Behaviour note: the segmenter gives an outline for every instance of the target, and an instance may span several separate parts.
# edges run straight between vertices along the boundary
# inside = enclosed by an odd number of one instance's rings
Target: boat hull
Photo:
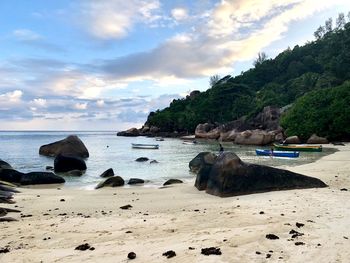
[[[289,151],[275,151],[260,149],[256,149],[256,154],[259,156],[265,156],[282,157],[295,158],[299,157],[299,152],[293,151],[295,152]]]
[[[321,144],[320,146],[302,145],[288,145],[274,144],[274,149],[278,150],[287,151],[295,151],[312,152],[322,152],[322,148]]]
[[[137,149],[159,149],[159,145],[157,144],[136,144],[132,143],[132,148]]]

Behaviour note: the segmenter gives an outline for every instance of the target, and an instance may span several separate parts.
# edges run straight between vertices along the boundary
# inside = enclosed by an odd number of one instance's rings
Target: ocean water
[[[86,161],[87,167],[85,174],[79,177],[64,176],[66,180],[65,187],[76,187],[86,189],[92,189],[101,181],[100,174],[109,168],[113,168],[115,174],[120,176],[127,180],[131,178],[140,178],[150,181],[145,186],[156,186],[160,185],[170,178],[177,178],[185,181],[194,178],[194,174],[189,171],[188,164],[198,153],[205,151],[218,152],[219,148],[218,142],[214,141],[198,140],[197,145],[190,145],[182,144],[182,140],[174,138],[166,138],[162,141],[157,141],[153,138],[139,137],[122,137],[116,136],[116,132],[95,131],[0,131],[0,158],[12,165],[15,169],[23,172],[38,171],[45,171],[45,166],[53,166],[54,158],[39,155],[39,146],[63,139],[69,135],[75,134],[80,138],[89,150],[90,156]],[[323,153],[300,153],[300,157],[295,159],[283,158],[259,157],[255,155],[256,146],[241,146],[228,143],[221,143],[226,151],[234,151],[243,161],[272,166],[298,165],[314,161],[323,156],[332,153],[332,149],[324,148]],[[159,150],[133,149],[130,143],[148,143],[160,145]],[[147,162],[141,163],[134,161],[139,157],[147,157],[151,160],[157,160],[159,163],[151,164]]]

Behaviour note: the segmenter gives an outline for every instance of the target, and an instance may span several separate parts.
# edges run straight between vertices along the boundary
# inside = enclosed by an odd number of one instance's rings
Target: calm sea
[[[188,145],[182,144],[182,140],[166,138],[164,141],[157,141],[153,138],[139,137],[122,137],[116,136],[116,132],[95,131],[0,131],[0,159],[10,163],[15,169],[23,172],[36,171],[45,171],[45,166],[53,166],[54,159],[39,155],[39,146],[63,139],[69,135],[74,134],[79,136],[89,150],[90,156],[86,161],[88,167],[86,173],[80,177],[72,177],[66,176],[65,187],[77,187],[87,189],[93,189],[94,186],[101,181],[100,174],[109,168],[113,168],[115,174],[120,176],[127,180],[130,178],[140,178],[151,181],[147,186],[161,185],[165,181],[170,178],[178,178],[186,181],[191,179],[195,176],[189,172],[188,164],[190,160],[196,156],[199,152],[206,151],[218,152],[219,148],[218,143],[214,141],[203,141],[199,140],[197,145]],[[322,156],[332,153],[332,149],[326,149],[321,153],[301,153],[299,158],[290,159],[263,157],[257,157],[255,154],[255,147],[251,146],[240,146],[229,143],[221,143],[226,151],[234,151],[243,161],[273,166],[294,165],[302,164],[314,161]],[[131,149],[131,143],[156,143],[160,145],[159,150]],[[141,163],[134,161],[139,157],[147,157],[151,160],[158,160],[157,164],[150,164],[149,162]]]

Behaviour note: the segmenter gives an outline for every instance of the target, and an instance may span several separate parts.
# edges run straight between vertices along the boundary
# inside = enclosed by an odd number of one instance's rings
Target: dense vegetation
[[[285,114],[282,124],[290,134],[297,134],[305,137],[315,132],[328,137],[337,138],[349,136],[349,120],[343,114],[336,118],[336,113],[346,108],[343,104],[350,100],[348,83],[335,88],[350,79],[350,23],[341,22],[337,23],[336,28],[332,28],[331,20],[326,20],[326,27],[320,27],[315,33],[316,40],[301,47],[296,45],[293,49],[288,48],[273,59],[267,59],[266,54],[260,54],[254,65],[255,67],[235,77],[227,76],[220,80],[211,80],[212,87],[196,96],[175,100],[166,108],[149,115],[147,124],[156,126],[165,131],[182,131],[193,132],[197,124],[206,122],[221,123],[234,120],[245,115],[252,116],[268,105],[281,107],[292,104],[292,109]],[[343,95],[344,99],[340,101],[338,93]],[[301,118],[303,114],[310,118]],[[329,118],[333,118],[332,122]]]

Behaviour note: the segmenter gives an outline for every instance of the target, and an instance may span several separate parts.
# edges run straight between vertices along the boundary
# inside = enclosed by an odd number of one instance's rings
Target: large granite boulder
[[[95,188],[96,189],[97,189],[108,186],[109,187],[116,187],[123,186],[125,183],[124,179],[122,177],[118,176],[113,176],[115,177],[110,177],[98,184]]]
[[[68,172],[73,170],[77,170],[84,171],[87,169],[85,161],[81,158],[77,157],[62,155],[64,154],[61,154],[57,155],[54,161],[54,171],[59,173],[63,173]]]
[[[269,106],[265,106],[267,107],[264,107],[262,112],[258,113],[256,117],[250,122],[252,122],[252,126],[257,128],[269,131],[281,129],[279,125],[279,121],[281,114],[281,109],[276,107]]]
[[[206,188],[206,184],[208,179],[208,176],[211,170],[211,169],[217,158],[218,157],[214,154],[210,152],[200,152],[195,158],[190,161],[189,166],[191,172],[199,174],[200,172],[201,176],[197,176],[196,178],[196,182],[195,183],[196,187],[200,190],[204,190]]]
[[[138,129],[136,128],[131,128],[125,131],[122,131],[117,133],[117,136],[135,137],[140,135],[140,133]]]
[[[223,197],[271,191],[304,188],[311,188],[326,187],[327,185],[319,179],[295,173],[285,170],[261,165],[245,163],[235,154],[231,152],[224,152],[216,158],[215,162],[210,167],[210,163],[207,163],[203,166],[196,167],[197,175],[195,186],[198,190],[206,190],[207,193],[218,196]],[[200,153],[204,156],[207,154]],[[198,154],[194,159],[198,158]]]
[[[27,185],[48,184],[55,184],[64,183],[65,181],[63,178],[50,172],[36,172],[24,173],[17,171],[13,169],[3,169],[1,170],[0,171],[0,180],[6,181],[12,183],[23,185]]]
[[[87,149],[81,140],[75,135],[71,135],[66,138],[62,140],[58,141],[45,145],[41,146],[39,150],[39,154],[42,155],[48,156],[55,157],[60,154],[62,154],[68,156],[74,156],[78,157],[85,158],[89,157],[89,153]]]
[[[256,130],[250,131],[252,130],[247,130],[245,131],[237,134],[234,141],[235,144],[250,145],[266,145],[271,143],[275,141],[275,137],[274,133],[268,132],[261,130]]]
[[[317,136],[318,135],[314,134],[307,140],[307,144],[328,144],[329,142],[326,138]]]
[[[301,142],[301,141],[298,136],[289,136],[291,137],[287,137],[284,141],[285,144],[300,144]]]
[[[198,124],[195,130],[195,136],[196,138],[213,139],[218,139],[220,136],[220,129],[211,124],[207,123],[203,123],[205,124]]]

